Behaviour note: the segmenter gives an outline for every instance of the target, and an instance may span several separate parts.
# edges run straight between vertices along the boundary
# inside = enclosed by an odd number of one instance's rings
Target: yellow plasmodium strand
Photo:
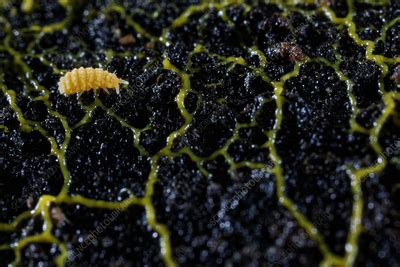
[[[58,85],[59,92],[63,94],[69,95],[97,89],[101,88],[106,89],[115,89],[119,93],[120,84],[128,84],[128,82],[118,78],[116,75],[105,70],[98,68],[85,68],[81,67],[78,69],[74,69],[66,74],[60,78]]]
[[[187,23],[187,22],[192,15],[201,12],[205,11],[212,8],[222,11],[225,7],[236,4],[243,4],[244,0],[223,0],[219,2],[215,1],[205,1],[202,3],[198,5],[192,5],[187,8],[181,15],[172,22],[172,28],[176,28],[182,26]]]
[[[23,0],[21,7],[22,11],[26,13],[28,13],[32,12],[33,8],[34,8],[35,2],[34,0]]]
[[[374,42],[369,40],[362,40],[358,35],[356,29],[356,25],[353,19],[354,8],[352,0],[347,0],[347,5],[349,9],[347,16],[343,18],[338,18],[334,12],[326,5],[322,5],[320,8],[333,23],[347,26],[348,34],[358,46],[366,47],[366,59],[375,62],[380,68],[382,72],[379,84],[379,89],[383,96],[383,100],[385,107],[381,115],[375,123],[374,127],[368,130],[370,137],[370,142],[371,146],[377,154],[380,160],[377,164],[368,167],[355,170],[351,167],[348,170],[351,180],[351,185],[353,196],[353,210],[351,219],[350,230],[348,235],[345,249],[346,253],[343,260],[344,266],[352,266],[355,262],[358,250],[358,242],[362,227],[363,196],[361,188],[361,184],[364,178],[371,174],[377,173],[383,170],[387,164],[386,158],[382,156],[382,149],[378,141],[379,134],[383,126],[389,117],[394,112],[395,106],[394,100],[395,93],[385,92],[383,78],[388,74],[388,68],[387,63],[395,64],[400,62],[400,57],[388,58],[382,55],[373,54],[375,46]],[[385,37],[387,29],[397,23],[399,18],[398,17],[385,25],[382,29],[381,40]]]
[[[284,98],[282,95],[285,82],[290,78],[298,76],[300,68],[303,63],[296,63],[293,71],[282,76],[280,80],[271,84],[274,86],[274,96],[276,104],[276,120],[273,129],[267,133],[269,139],[265,146],[270,149],[270,157],[274,164],[272,171],[274,173],[276,181],[276,190],[279,202],[286,208],[299,224],[317,244],[324,256],[324,262],[328,262],[332,264],[340,264],[340,258],[331,252],[316,228],[298,209],[296,205],[286,194],[285,189],[286,189],[284,176],[281,164],[281,159],[277,152],[276,146],[275,146],[277,135],[283,120],[283,108]]]
[[[52,233],[53,225],[50,210],[50,205],[73,204],[80,204],[92,208],[115,209],[125,209],[131,205],[138,205],[144,208],[149,226],[159,234],[162,258],[167,266],[176,266],[172,254],[168,229],[156,221],[156,212],[151,200],[154,191],[153,187],[157,180],[156,173],[159,154],[152,159],[151,171],[146,186],[146,195],[142,198],[132,196],[121,202],[112,202],[85,198],[78,195],[72,196],[68,194],[71,178],[67,168],[65,155],[71,136],[71,130],[65,117],[53,110],[49,100],[50,92],[35,80],[30,69],[24,61],[23,54],[15,50],[10,45],[11,27],[7,22],[6,27],[5,49],[14,59],[14,64],[20,67],[26,78],[26,84],[33,84],[33,86],[28,86],[27,91],[37,91],[43,93],[34,100],[44,102],[50,115],[58,119],[62,124],[65,130],[64,142],[59,146],[55,138],[42,128],[38,122],[27,120],[18,105],[15,90],[7,90],[2,85],[2,91],[7,97],[11,107],[20,123],[20,130],[27,131],[37,130],[50,141],[51,147],[51,154],[57,157],[64,180],[63,187],[57,196],[47,195],[42,195],[33,211],[26,211],[17,216],[11,223],[0,223],[0,231],[7,232],[15,231],[25,220],[40,216],[43,220],[43,232],[22,238],[14,243],[0,245],[0,250],[13,250],[15,254],[15,260],[10,265],[15,266],[20,265],[22,260],[22,251],[28,244],[40,243],[56,244],[60,252],[56,257],[54,263],[59,267],[65,266],[68,255],[67,244],[56,239]],[[60,88],[69,90],[69,86],[80,89],[86,89],[93,85],[96,88],[113,86],[116,82],[114,75],[110,73],[105,74],[101,68],[89,73],[85,70],[76,70],[66,75],[64,80],[60,82]],[[87,111],[90,112],[97,107],[107,110],[107,114],[118,120],[122,126],[133,129],[135,139],[135,144],[138,148],[140,132],[125,122],[110,110],[105,108],[97,98],[92,108]],[[40,27],[31,27],[20,31],[49,32],[63,29],[63,24],[57,24]],[[90,115],[86,114],[80,125],[89,122]],[[188,84],[188,76],[184,84]],[[144,156],[144,150],[139,149]],[[120,84],[126,81],[119,80]],[[68,21],[67,17],[64,21]]]
[[[173,141],[176,137],[181,136],[184,134],[187,127],[192,120],[192,116],[186,109],[184,103],[185,98],[190,89],[190,78],[188,74],[180,70],[173,65],[168,59],[164,59],[163,63],[163,67],[168,70],[170,70],[178,74],[182,81],[182,86],[178,94],[175,99],[178,107],[185,121],[184,125],[178,130],[169,135],[167,141],[167,145],[165,149],[169,149],[172,147]]]
[[[146,38],[153,39],[155,40],[156,38],[151,34],[144,29],[139,23],[135,22],[131,16],[127,15],[125,9],[121,6],[114,4],[113,4],[108,7],[106,12],[113,11],[117,12],[118,13],[124,18],[125,18],[127,24],[133,27],[136,32],[142,36]]]
[[[68,255],[64,244],[55,239],[50,230],[53,226],[49,214],[50,204],[80,204],[92,208],[115,209],[124,209],[130,205],[138,205],[144,207],[149,226],[159,234],[164,263],[169,266],[175,266],[170,243],[170,235],[167,228],[156,221],[156,211],[151,200],[157,178],[158,159],[162,156],[176,156],[180,153],[172,153],[170,149],[175,138],[184,134],[192,119],[192,115],[188,113],[184,105],[185,96],[190,90],[190,78],[189,74],[173,66],[168,60],[164,61],[164,68],[175,72],[181,79],[182,83],[179,93],[176,98],[177,105],[185,121],[183,126],[168,137],[167,146],[151,158],[151,170],[147,184],[145,197],[139,198],[133,196],[121,202],[112,202],[85,198],[79,195],[73,196],[68,195],[69,184],[71,179],[66,166],[65,154],[67,150],[71,131],[65,118],[53,110],[49,101],[50,93],[33,79],[30,69],[24,62],[24,54],[9,47],[5,48],[14,58],[15,64],[21,67],[27,78],[33,85],[32,89],[44,93],[34,99],[44,102],[51,115],[60,120],[65,130],[65,140],[59,148],[54,137],[50,136],[38,123],[25,119],[21,110],[17,105],[16,94],[13,90],[3,90],[20,124],[20,129],[24,131],[37,130],[48,139],[51,144],[52,149],[51,153],[57,157],[65,182],[62,190],[58,196],[42,195],[34,211],[23,212],[10,224],[0,224],[0,231],[14,231],[26,219],[39,215],[44,220],[43,233],[23,238],[17,244],[9,245],[1,245],[0,249],[10,249],[15,251],[17,258],[14,262],[14,266],[20,264],[22,248],[31,243],[56,243],[62,253],[55,259],[56,266],[63,266]],[[358,237],[361,230],[360,220],[363,206],[359,181],[362,176],[381,171],[386,163],[384,157],[382,163],[358,170],[350,170],[354,200],[353,214],[351,220],[351,232],[347,241],[346,257],[339,257],[328,251],[322,237],[311,223],[297,208],[295,203],[286,196],[281,162],[273,141],[276,136],[283,119],[282,109],[283,103],[283,98],[282,94],[284,83],[287,79],[298,75],[298,65],[293,72],[281,78],[279,82],[274,82],[275,92],[275,100],[277,104],[276,123],[273,131],[267,133],[270,139],[266,145],[271,151],[270,156],[275,163],[273,171],[276,177],[277,194],[281,203],[285,206],[300,225],[318,245],[325,257],[320,266],[350,266],[356,257]],[[218,9],[224,21],[229,20],[224,10],[229,4],[239,3],[244,6],[243,1],[205,1],[199,5],[192,5],[176,19],[171,27],[180,27],[188,22],[192,14],[206,11],[211,8]],[[399,99],[398,94],[383,92],[386,108],[373,129],[361,129],[355,123],[351,130],[358,130],[370,134],[371,144],[378,153],[382,151],[377,141],[381,129],[387,119],[393,112],[395,105],[393,98]],[[248,161],[235,163],[227,151],[228,146],[238,138],[238,129],[254,125],[253,121],[250,125],[238,124],[234,131],[233,135],[224,147],[214,153],[208,159],[223,155],[233,170],[245,166],[252,168],[262,168],[263,165],[255,164]],[[91,120],[90,114],[94,109],[99,108],[106,110],[108,115],[120,122],[123,127],[132,129],[135,136],[135,146],[139,148],[139,137],[142,130],[135,129],[116,114],[102,105],[97,98],[92,107],[87,109],[85,117],[72,130]],[[122,6],[112,5],[106,12],[117,12],[123,15],[127,23],[132,26],[142,37],[146,37],[154,41],[158,38],[148,33],[126,13]],[[42,32],[46,33],[61,30],[69,20],[68,16],[64,21],[42,26],[34,25],[20,31]],[[360,40],[357,44],[367,46],[367,59],[383,63],[394,63],[399,62],[399,58],[390,59],[379,55],[373,55],[373,42]],[[84,77],[83,81],[79,79],[75,82],[86,89],[89,84],[93,84],[99,88],[103,82],[109,85],[110,79],[101,82],[96,77],[102,75],[100,71]],[[351,15],[344,19],[338,19],[334,22],[348,27],[350,36],[354,39],[359,40]],[[243,58],[212,55],[226,63],[248,66]],[[195,155],[189,148],[185,147],[179,151],[190,156],[200,169],[203,159]],[[250,66],[255,75],[261,76],[264,81],[271,83],[271,79],[266,75],[262,68],[257,68]],[[255,47],[251,47],[252,52],[260,57],[263,65],[267,64],[265,56]],[[340,74],[337,61],[333,66],[342,81],[348,78]],[[395,23],[397,19],[385,25],[384,32]],[[382,63],[383,74],[387,74],[387,67]],[[66,5],[73,1],[65,0],[59,0]],[[302,2],[297,0],[286,2],[292,4]],[[351,86],[350,81],[346,81],[350,92]],[[4,42],[9,43],[10,33]],[[200,46],[196,49],[200,52],[204,49]],[[167,38],[160,37],[160,42]],[[206,169],[200,170],[205,175]],[[356,104],[352,101],[353,109]],[[330,13],[330,9],[324,11]],[[165,28],[163,33],[167,32]]]
[[[166,265],[170,267],[175,267],[177,266],[173,257],[171,244],[170,239],[170,233],[166,226],[162,224],[157,222],[156,217],[156,211],[152,202],[152,197],[154,193],[154,185],[157,181],[156,172],[158,168],[158,161],[160,157],[160,153],[151,158],[152,163],[148,181],[146,185],[146,196],[143,200],[144,206],[146,211],[146,215],[147,221],[151,228],[155,231],[160,235],[160,240],[161,254]]]
[[[72,4],[71,2],[73,1],[70,0],[58,0],[58,3],[64,7],[68,7],[71,3]]]
[[[154,193],[154,186],[157,181],[157,176],[158,162],[161,156],[166,155],[172,155],[167,146],[151,158],[151,168],[145,188],[145,195],[142,199],[135,196],[129,198],[120,203],[113,204],[109,202],[103,201],[86,199],[80,196],[77,198],[66,196],[66,199],[62,202],[72,202],[79,200],[81,204],[89,207],[106,208],[113,209],[123,207],[127,207],[133,204],[141,206],[145,209],[147,222],[151,229],[158,233],[160,237],[161,256],[168,267],[175,267],[176,265],[173,257],[171,244],[170,243],[170,233],[166,226],[156,221],[156,211],[152,202],[152,197]],[[126,123],[125,121],[113,112],[105,107],[102,103],[98,103],[97,106],[105,109],[108,114],[120,122],[123,127],[132,129],[134,133],[136,146],[139,146],[139,136],[140,134],[139,130]],[[145,152],[142,148],[138,147],[138,149],[143,155]]]

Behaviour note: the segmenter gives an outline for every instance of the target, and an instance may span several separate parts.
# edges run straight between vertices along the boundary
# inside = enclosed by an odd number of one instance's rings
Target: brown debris
[[[128,34],[124,36],[120,38],[119,37],[119,42],[120,44],[125,46],[126,45],[130,45],[135,43],[136,41],[135,37],[131,34]]]
[[[145,45],[145,49],[150,50],[154,50],[155,46],[155,43],[153,42],[147,42]]]
[[[327,5],[332,6],[334,2],[333,0],[319,0],[319,4],[323,6],[323,5]]]
[[[390,77],[396,84],[400,84],[400,65],[396,65],[398,66],[394,69],[394,72],[392,76]]]
[[[160,80],[163,78],[163,74],[161,74],[157,76],[156,80],[156,84],[159,85]]]
[[[71,224],[69,220],[68,220],[60,207],[53,207],[52,209],[51,207],[50,215],[53,221],[58,226],[62,225],[66,223],[67,223]]]
[[[281,56],[293,62],[302,61],[305,59],[305,55],[300,47],[297,46],[288,42],[283,42],[279,44],[279,52]]]

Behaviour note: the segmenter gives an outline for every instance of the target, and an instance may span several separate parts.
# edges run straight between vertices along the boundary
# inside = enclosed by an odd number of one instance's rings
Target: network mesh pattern
[[[400,266],[400,3],[396,1],[358,1],[346,0],[297,1],[103,0],[89,1],[67,0],[4,0],[0,5],[0,266],[365,266]],[[120,94],[102,89],[68,96],[59,93],[57,83],[66,72],[79,67],[102,68],[129,82],[129,86],[122,86]]]

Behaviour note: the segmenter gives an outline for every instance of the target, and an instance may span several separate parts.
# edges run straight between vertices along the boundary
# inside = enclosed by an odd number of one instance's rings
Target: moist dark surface
[[[323,1],[319,4],[274,4],[256,1],[240,1],[205,4],[196,1],[59,1],[36,0],[30,9],[28,1],[5,1],[0,8],[0,266],[174,266],[318,266],[321,262],[337,266],[399,266],[400,252],[400,4],[395,1],[372,4],[348,1]],[[80,66],[104,68],[131,83],[119,93],[100,90],[67,97],[58,92],[57,82],[64,73]],[[106,225],[100,232],[95,228]]]

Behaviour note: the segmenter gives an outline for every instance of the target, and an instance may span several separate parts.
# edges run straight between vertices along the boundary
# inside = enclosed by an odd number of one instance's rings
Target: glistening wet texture
[[[0,266],[318,266],[399,266],[400,250],[400,183],[400,84],[400,5],[394,1],[304,1],[289,1],[285,3],[241,1],[203,2],[195,1],[125,1],[25,0],[1,2],[0,30]],[[105,69],[130,83],[120,94],[97,91],[66,97],[58,92],[57,81],[68,71],[79,66]]]

